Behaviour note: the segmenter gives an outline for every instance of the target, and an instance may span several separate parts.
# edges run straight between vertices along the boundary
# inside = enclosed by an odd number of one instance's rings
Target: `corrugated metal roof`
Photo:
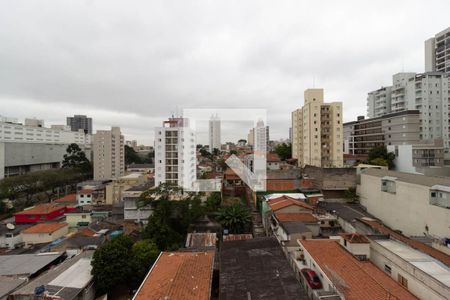
[[[54,252],[52,253],[30,254],[10,255],[4,255],[0,256],[0,275],[4,275],[7,276],[24,274],[25,275],[31,275],[37,272],[59,258],[63,253]]]
[[[92,271],[91,259],[87,258],[82,258],[53,280],[48,284],[51,285],[65,287],[78,288],[82,289],[92,280],[91,269]]]

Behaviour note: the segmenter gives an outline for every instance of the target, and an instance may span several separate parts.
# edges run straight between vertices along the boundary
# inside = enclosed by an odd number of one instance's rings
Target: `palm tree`
[[[233,204],[233,205],[225,207],[219,210],[218,220],[224,228],[228,229],[230,233],[244,233],[250,224],[251,222],[251,216],[249,211],[246,207],[241,204]]]

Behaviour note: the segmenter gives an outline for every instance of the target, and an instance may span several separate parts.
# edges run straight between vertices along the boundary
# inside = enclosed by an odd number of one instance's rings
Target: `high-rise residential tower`
[[[93,154],[94,176],[94,180],[99,180],[119,178],[124,175],[125,171],[124,146],[124,137],[121,133],[120,127],[112,127],[111,130],[98,130],[93,136]]]
[[[164,183],[180,186],[188,190],[192,188],[196,178],[196,146],[194,133],[190,128],[188,119],[180,117],[172,117],[163,122],[163,127],[155,127],[155,183],[157,186]]]
[[[342,102],[324,103],[324,94],[323,89],[307,89],[304,93],[304,106],[292,112],[292,156],[298,160],[299,166],[311,165],[321,167],[343,167],[343,149],[342,151],[343,139],[342,108]]]
[[[83,129],[85,133],[92,134],[92,118],[89,118],[85,115],[74,115],[74,117],[67,117],[67,125],[69,125],[70,126],[72,131],[79,131],[79,129]]]
[[[214,149],[221,149],[221,123],[220,119],[217,114],[210,117],[209,124],[209,151],[212,153]]]
[[[433,71],[441,72],[450,73],[450,27],[438,33],[433,37],[425,41],[425,72],[435,72]]]

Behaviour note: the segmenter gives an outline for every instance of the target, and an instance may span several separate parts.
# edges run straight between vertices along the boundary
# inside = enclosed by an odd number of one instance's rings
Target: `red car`
[[[305,268],[301,270],[301,272],[303,275],[308,284],[311,288],[312,289],[321,289],[322,287],[321,281],[320,280],[316,273],[312,270],[308,268]]]

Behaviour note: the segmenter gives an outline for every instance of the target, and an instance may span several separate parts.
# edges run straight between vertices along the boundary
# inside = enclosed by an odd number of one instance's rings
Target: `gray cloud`
[[[50,123],[63,123],[66,116],[76,113],[86,113],[94,118],[94,127],[98,129],[114,125],[122,126],[126,136],[147,143],[153,142],[153,126],[159,126],[162,120],[178,109],[216,107],[267,108],[272,138],[287,138],[291,111],[303,104],[303,90],[313,85],[324,88],[327,101],[344,101],[344,119],[348,121],[366,112],[366,96],[368,91],[390,83],[391,75],[402,70],[423,72],[423,41],[448,26],[448,13],[450,5],[449,1],[320,1],[281,1],[152,1],[5,1],[0,1],[0,114],[21,118],[32,116],[45,119]],[[235,138],[246,137],[247,131],[243,130]]]

